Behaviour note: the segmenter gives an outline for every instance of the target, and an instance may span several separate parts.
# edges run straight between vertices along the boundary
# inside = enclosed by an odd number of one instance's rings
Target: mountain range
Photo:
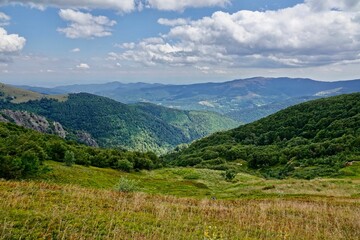
[[[125,103],[148,102],[163,106],[185,110],[199,110],[212,111],[227,115],[237,121],[248,123],[259,119],[292,105],[314,99],[324,97],[356,92],[360,92],[360,80],[329,82],[324,82],[301,78],[273,78],[255,77],[257,78],[241,79],[220,83],[205,83],[185,85],[152,84],[142,83],[131,83],[127,84],[116,82],[101,84],[71,85],[52,88],[40,88],[36,87],[22,86],[24,88],[41,93],[48,94],[57,94],[85,92],[107,97]]]
[[[59,123],[66,130],[68,138],[74,140],[104,147],[115,147],[143,151],[152,151],[161,154],[175,147],[180,144],[187,143],[215,132],[236,127],[240,124],[229,118],[213,112],[178,110],[146,103],[127,105],[108,98],[86,93],[53,96],[39,94],[26,90],[17,89],[3,84],[0,90],[0,107],[2,119],[12,122],[22,122],[21,126],[29,126],[34,129],[34,124],[23,124],[30,121],[39,126],[39,119],[47,118],[43,122],[47,121]],[[36,115],[27,114],[23,112],[28,112]]]

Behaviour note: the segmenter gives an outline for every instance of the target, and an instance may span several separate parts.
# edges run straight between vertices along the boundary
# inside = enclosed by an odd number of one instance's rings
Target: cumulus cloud
[[[26,39],[25,38],[20,36],[17,34],[8,34],[6,30],[5,29],[0,27],[0,56],[3,55],[10,55],[16,53],[17,53],[22,50],[25,45],[26,41]]]
[[[173,26],[167,34],[157,38],[145,39],[139,42],[123,44],[122,52],[116,54],[116,60],[120,59],[138,62],[148,65],[164,64],[182,66],[186,65],[199,66],[250,67],[303,67],[334,64],[345,61],[355,61],[359,59],[360,47],[360,13],[356,10],[360,1],[348,0],[344,1],[326,0],[322,1],[308,0],[306,2],[289,8],[272,11],[240,11],[232,14],[220,11],[198,20],[178,24],[175,20]],[[172,25],[171,20],[159,20],[160,24]],[[124,46],[132,46],[129,49]],[[323,2],[320,7],[319,2]]]
[[[85,13],[77,11],[70,9],[61,9],[59,12],[59,16],[64,20],[70,22],[66,28],[57,28],[58,32],[64,33],[66,37],[74,39],[77,38],[86,38],[103,37],[112,35],[111,31],[111,27],[115,25],[116,21],[111,20],[105,16],[94,16],[89,13]]]
[[[173,26],[184,25],[190,22],[190,20],[189,19],[185,19],[181,18],[173,19],[160,18],[159,20],[158,18],[158,23],[161,25],[170,26],[175,27]]]
[[[94,9],[113,9],[120,12],[130,12],[136,9],[135,0],[36,0],[38,1],[30,0],[0,0],[0,5],[17,4],[28,5],[32,7],[36,7],[42,9],[43,9],[49,6],[53,7],[66,8],[73,8]]]
[[[187,8],[196,8],[205,7],[222,6],[222,7],[231,2],[230,0],[147,0],[148,7],[149,6],[160,10],[181,11],[182,11]]]
[[[90,67],[88,64],[84,63],[81,63],[77,65],[76,68],[77,69],[83,70],[87,70],[91,68]]]

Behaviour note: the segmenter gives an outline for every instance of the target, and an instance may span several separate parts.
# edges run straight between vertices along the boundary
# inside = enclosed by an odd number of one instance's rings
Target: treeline
[[[339,170],[345,166],[347,162],[360,161],[360,93],[312,101],[294,106],[258,121],[226,132],[218,133],[194,143],[187,149],[168,155],[165,159],[178,166],[190,166],[203,167],[226,170],[229,166],[228,162],[245,161],[249,168],[258,171],[265,176],[279,178],[289,177],[310,178],[321,176],[333,176],[339,174]]]
[[[47,170],[43,163],[46,159],[69,164],[74,163],[87,166],[94,166],[104,168],[109,168],[118,169],[124,171],[128,171],[157,168],[162,166],[158,157],[153,152],[144,153],[127,151],[120,149],[108,149],[94,148],[79,144],[73,141],[66,141],[53,135],[44,134],[8,123],[0,123],[0,178],[11,179],[17,179],[31,177]]]

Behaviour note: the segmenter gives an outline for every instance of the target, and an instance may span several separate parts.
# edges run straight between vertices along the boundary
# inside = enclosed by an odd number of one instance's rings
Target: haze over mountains
[[[138,83],[132,83],[126,84],[118,82],[114,82],[103,84],[92,84],[63,86],[52,88],[44,88],[24,86],[23,87],[30,90],[46,94],[59,94],[85,92],[108,97],[124,103],[149,102],[169,107],[187,110],[204,110],[218,112],[229,116],[237,121],[246,123],[254,121],[292,105],[313,99],[360,91],[360,80],[329,82],[322,82],[309,79],[298,78],[294,79],[290,78],[269,78],[257,77],[255,78],[235,80],[221,83],[207,83],[184,85],[173,85]]]

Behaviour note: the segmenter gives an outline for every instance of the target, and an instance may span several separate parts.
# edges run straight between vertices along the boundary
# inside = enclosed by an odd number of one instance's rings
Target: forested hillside
[[[135,169],[150,169],[160,166],[159,158],[153,153],[147,153],[131,152],[123,150],[94,148],[79,144],[72,141],[67,141],[54,135],[40,133],[36,131],[17,126],[11,123],[0,123],[0,178],[11,179],[27,178],[35,176],[48,170],[43,164],[44,161],[51,160],[59,162],[63,162],[67,165],[78,164],[88,166],[90,165],[105,168],[105,167],[129,171]]]
[[[0,101],[0,109],[22,110],[35,113],[62,124],[67,130],[76,132],[83,131],[90,133],[99,145],[103,147],[118,147],[142,151],[154,151],[158,153],[163,153],[182,143],[188,143],[194,140],[218,131],[233,128],[240,124],[226,117],[216,114],[206,112],[180,111],[166,108],[158,107],[154,105],[142,106],[130,106],[107,98],[85,93],[78,94],[70,94],[65,102],[52,99],[43,98],[15,104],[10,101]],[[166,116],[171,116],[171,119]]]
[[[288,177],[312,178],[318,176],[327,176],[340,174],[343,167],[351,162],[360,160],[360,93],[356,93],[312,101],[291,107],[263,119],[226,132],[217,133],[211,136],[195,142],[188,148],[182,151],[168,155],[166,159],[179,166],[192,166],[219,169],[237,168],[236,166],[245,165],[251,170],[255,170],[267,177],[283,178]]]

